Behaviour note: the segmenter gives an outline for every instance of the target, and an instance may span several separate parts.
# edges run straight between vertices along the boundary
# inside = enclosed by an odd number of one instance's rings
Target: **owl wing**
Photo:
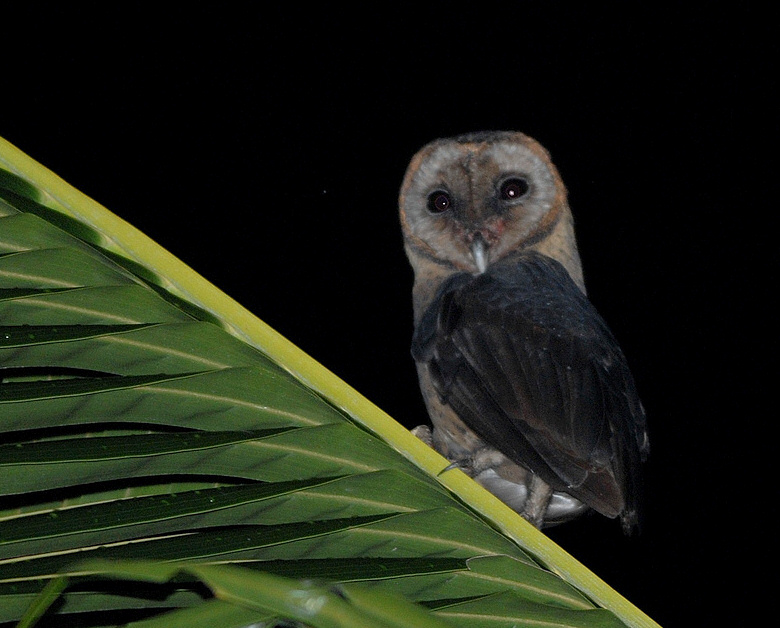
[[[623,353],[599,314],[559,263],[536,252],[519,253],[477,276],[459,273],[443,284],[415,330],[412,351],[416,361],[426,363],[440,401],[451,406],[464,423],[490,445],[534,472],[555,489],[567,492],[607,516],[622,515],[625,526],[632,527],[636,518],[640,462],[647,450],[645,415]]]

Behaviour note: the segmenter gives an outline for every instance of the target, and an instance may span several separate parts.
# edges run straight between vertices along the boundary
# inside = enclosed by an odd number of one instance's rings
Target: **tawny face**
[[[536,142],[523,134],[501,132],[469,135],[434,142],[422,148],[412,160],[402,185],[399,204],[401,221],[409,252],[451,265],[454,269],[478,273],[510,252],[539,242],[548,236],[562,217],[569,219],[565,188],[546,151]]]

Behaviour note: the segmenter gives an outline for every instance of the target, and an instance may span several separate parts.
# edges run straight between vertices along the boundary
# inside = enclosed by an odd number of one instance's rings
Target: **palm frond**
[[[356,392],[153,242],[5,142],[0,143],[0,598],[0,622],[34,621],[43,613],[89,625],[243,625],[286,618],[314,626],[389,625],[509,626],[537,622],[563,626],[655,626],[647,617],[459,471],[442,472],[448,463]],[[320,600],[320,611],[305,617],[279,600],[297,591],[304,609]]]

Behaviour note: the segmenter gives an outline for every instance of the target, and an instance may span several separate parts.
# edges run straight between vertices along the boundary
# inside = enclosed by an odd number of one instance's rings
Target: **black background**
[[[776,38],[769,19],[745,3],[734,9],[661,9],[547,2],[518,2],[456,10],[452,4],[411,7],[254,9],[247,5],[108,8],[81,2],[78,8],[3,10],[0,76],[0,135],[160,243],[408,427],[427,421],[409,352],[412,274],[403,253],[396,213],[396,192],[410,155],[432,138],[476,130],[507,129],[526,131],[549,149],[569,189],[589,295],[623,345],[648,412],[653,446],[646,472],[646,516],[641,536],[624,539],[617,523],[595,516],[549,531],[555,540],[664,626],[745,625],[743,615],[768,605],[760,589],[776,524],[770,497],[777,409],[759,401],[763,374],[776,375],[774,334],[778,310],[771,299],[778,270],[774,251],[776,114],[768,99],[776,83]]]

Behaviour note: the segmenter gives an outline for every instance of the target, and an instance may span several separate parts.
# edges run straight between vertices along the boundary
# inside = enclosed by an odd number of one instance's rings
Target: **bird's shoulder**
[[[589,345],[615,345],[613,336],[596,310],[559,262],[534,251],[526,251],[512,255],[492,266],[484,274],[474,275],[462,272],[453,274],[440,285],[434,297],[416,325],[412,348],[413,355],[418,361],[430,358],[435,343],[451,338],[454,333],[468,329],[470,335],[502,335],[509,331],[526,339],[525,350],[534,350],[535,342],[544,339],[545,347],[552,339]]]

